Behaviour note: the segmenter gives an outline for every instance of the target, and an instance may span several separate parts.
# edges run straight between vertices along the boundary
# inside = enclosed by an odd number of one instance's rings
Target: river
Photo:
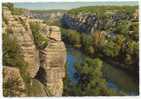
[[[139,87],[137,82],[133,79],[133,77],[122,70],[110,65],[105,62],[103,62],[103,73],[104,77],[107,81],[107,86],[113,90],[113,91],[117,91],[119,93],[123,93],[127,95],[137,95],[139,94],[138,90],[139,91],[138,87]],[[76,71],[74,65],[77,62],[81,62],[86,56],[78,50],[68,47],[67,50],[67,75],[69,80],[73,82],[75,82],[75,80],[74,76],[73,76]]]

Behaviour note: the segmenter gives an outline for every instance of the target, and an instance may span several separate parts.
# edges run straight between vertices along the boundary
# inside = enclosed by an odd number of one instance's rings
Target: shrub
[[[39,23],[36,23],[32,22],[31,24],[30,22],[30,27],[34,38],[34,42],[36,46],[38,49],[42,49],[46,47],[48,44],[48,39],[42,35],[40,31],[40,27]]]
[[[20,51],[21,51],[19,45],[18,46],[16,38],[11,35],[7,33],[4,33],[3,36],[3,65],[10,66],[19,67],[17,68],[24,69],[25,68],[27,64],[25,63]]]

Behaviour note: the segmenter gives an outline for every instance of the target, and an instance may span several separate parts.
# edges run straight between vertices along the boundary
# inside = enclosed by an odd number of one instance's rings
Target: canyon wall
[[[117,13],[113,11],[109,12],[110,11],[106,11],[102,14],[106,14],[102,16],[100,16],[95,13],[81,13],[81,12],[77,14],[72,14],[68,13],[64,14],[64,16],[62,18],[61,22],[63,26],[63,27],[72,29],[76,30],[80,32],[88,33],[92,33],[100,30],[105,30],[109,29],[109,30],[116,26],[118,22],[118,21],[123,20],[131,20],[132,17],[138,18],[137,17],[139,16],[136,13],[138,12],[136,11],[133,16],[129,15],[128,13]]]
[[[6,33],[11,37],[11,39],[15,37],[19,46],[20,46],[20,52],[23,57],[24,61],[27,63],[27,67],[25,71],[30,79],[30,83],[27,83],[20,75],[20,72],[18,72],[19,75],[16,75],[16,72],[12,72],[13,69],[14,71],[14,67],[6,66],[4,66],[3,71],[4,69],[4,79],[3,83],[5,83],[5,79],[9,78],[11,77],[7,71],[7,67],[9,72],[23,80],[19,80],[21,81],[16,83],[22,83],[22,84],[26,90],[32,94],[25,93],[22,92],[18,94],[15,93],[19,91],[16,89],[12,89],[16,92],[12,95],[15,96],[61,96],[63,92],[63,78],[65,77],[65,73],[66,53],[66,49],[64,43],[61,39],[61,33],[59,27],[53,26],[47,26],[49,25],[43,23],[42,20],[34,19],[31,18],[27,16],[13,15],[9,9],[5,7],[3,7],[3,19],[4,17],[3,26],[3,34]],[[42,35],[48,39],[48,45],[43,49],[38,49],[34,41],[34,37],[31,30],[30,25],[31,21],[33,23],[39,23],[41,27],[41,31]],[[39,85],[39,89],[37,88],[31,88],[33,87],[37,87],[35,85]],[[19,71],[23,71],[17,68],[15,70]],[[7,95],[11,97],[11,94]],[[30,85],[30,88],[26,88],[29,87]],[[28,85],[29,84],[29,86],[25,86]],[[40,92],[37,91],[41,90],[40,91]]]

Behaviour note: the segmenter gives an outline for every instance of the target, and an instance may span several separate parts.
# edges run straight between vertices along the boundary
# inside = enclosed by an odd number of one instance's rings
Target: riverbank
[[[104,61],[103,67],[103,71],[104,77],[107,81],[107,86],[112,89],[112,90],[117,92],[120,93],[130,95],[138,95],[138,91],[139,91],[138,87],[138,83],[134,80],[134,77],[133,77],[122,70],[118,68],[114,67],[116,66],[110,66],[112,65],[108,64]],[[68,78],[70,81],[74,81],[75,80],[74,75],[76,71],[74,65],[75,63],[79,62],[86,57],[87,57],[87,56],[83,54],[80,50],[74,49],[69,46],[67,46],[67,74]]]

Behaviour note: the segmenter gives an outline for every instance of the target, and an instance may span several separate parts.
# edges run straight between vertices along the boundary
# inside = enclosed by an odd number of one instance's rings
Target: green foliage
[[[94,33],[79,33],[80,37],[80,45],[81,45],[80,49],[87,55],[88,55],[93,58],[94,57],[99,57],[109,61],[112,63],[118,64],[119,66],[120,67],[125,69],[133,73],[138,73],[137,71],[139,64],[139,48],[138,44],[139,40],[139,20],[134,18],[134,14],[138,8],[137,6],[94,6],[96,7],[91,6],[89,7],[82,7],[73,9],[68,11],[68,15],[75,17],[75,16],[78,17],[80,13],[90,17],[91,15],[96,14],[96,22],[99,22],[99,24],[97,23],[98,27],[93,30],[95,30]],[[67,31],[62,35],[63,37],[64,40],[65,38],[65,42],[72,45],[71,40],[69,35],[69,31]],[[75,18],[76,20],[78,19],[76,18]],[[69,36],[64,36],[67,35]]]
[[[133,41],[129,40],[131,41],[128,41],[126,51],[126,56],[125,60],[126,64],[132,64],[135,62],[133,61],[139,58],[139,44],[137,42]]]
[[[134,22],[132,22],[129,28],[130,32],[131,31],[133,32],[129,34],[131,39],[133,39],[135,41],[139,41],[139,22],[137,20]]]
[[[104,47],[103,52],[108,56],[114,57],[118,55],[119,54],[119,50],[116,46],[114,42],[110,40],[111,41],[108,41]]]
[[[117,24],[115,32],[118,33],[119,33],[123,34],[127,36],[128,34],[130,25],[131,25],[130,21],[126,20],[120,20]]]
[[[84,52],[89,55],[93,55],[95,51],[95,49],[93,47],[94,43],[93,45],[93,39],[91,35],[83,34],[81,36],[81,41]]]
[[[48,45],[48,41],[47,37],[44,37],[40,32],[40,27],[39,23],[33,23],[35,22],[31,23],[30,22],[30,27],[34,38],[34,42],[37,48],[42,49],[43,49]]]
[[[61,31],[63,38],[64,41],[70,44],[74,47],[79,48],[81,45],[81,40],[80,33],[76,31],[72,30],[67,30],[62,28]]]
[[[18,67],[18,68],[22,69],[26,68],[27,64],[25,63],[21,54],[20,53],[21,50],[20,49],[19,45],[18,45],[15,37],[13,36],[11,35],[13,34],[8,33],[4,33],[3,36],[3,65],[8,66]]]
[[[87,55],[92,58],[97,57],[98,57],[104,60],[110,64],[121,68],[129,73],[134,74],[137,79],[138,79],[139,69],[139,24],[138,19],[133,18],[133,13],[138,9],[137,6],[97,6],[93,7],[92,6],[88,7],[82,7],[74,9],[68,11],[68,15],[75,17],[75,18],[74,22],[79,21],[81,20],[77,20],[77,17],[82,14],[87,15],[90,17],[94,14],[96,15],[96,22],[100,22],[92,26],[98,25],[98,27],[94,29],[94,33],[79,33],[80,37],[80,46],[81,44],[80,51],[81,51],[86,55]],[[64,95],[66,96],[70,95],[77,96],[86,96],[111,95],[126,95],[123,93],[116,93],[114,92],[106,86],[106,81],[103,77],[102,69],[103,64],[101,60],[99,59],[93,59],[87,58],[86,60],[76,64],[75,67],[80,77],[76,78],[78,79],[78,84],[68,83],[71,82],[67,79],[65,82],[66,85],[64,89]],[[65,30],[62,35],[64,41],[68,44],[74,45],[75,43],[76,42],[70,43],[73,39],[70,39],[69,31]],[[80,31],[77,26],[76,30]],[[90,26],[88,25],[88,27],[92,27]],[[92,24],[94,23],[89,23]],[[88,24],[83,24],[86,25]]]
[[[90,58],[86,58],[82,63],[78,64],[75,65],[75,67],[77,71],[78,72],[80,77],[79,78],[77,84],[73,84],[69,83],[69,80],[66,80],[65,83],[66,84],[68,85],[66,87],[65,85],[64,92],[65,90],[64,95],[68,96],[66,95],[79,96],[99,96],[103,95],[101,96],[107,95],[105,96],[110,95],[116,95],[116,93],[111,91],[111,89],[108,89],[106,85],[106,81],[103,77],[102,69],[103,63],[99,58],[92,59]]]
[[[21,56],[21,51],[20,47],[17,43],[16,36],[15,38],[12,34],[12,31],[10,30],[8,30],[8,33],[3,33],[3,65],[5,66],[18,67],[20,70],[21,75],[24,80],[25,84],[27,84],[27,82],[28,82],[30,78],[27,76],[26,72],[26,68],[28,65],[24,60],[22,54]],[[17,82],[18,84],[18,79],[12,80],[8,79],[10,80],[8,80],[5,82],[2,83],[4,84],[3,87],[4,96],[15,96],[15,94],[14,90],[18,88]],[[28,90],[24,90],[25,93]],[[17,89],[20,91],[23,91],[19,89]]]
[[[116,13],[114,12],[123,13],[127,13],[131,15],[132,15],[132,14],[137,7],[138,6],[90,6],[86,7],[82,7],[69,10],[68,13],[71,14],[76,15],[80,13],[96,13],[98,17],[99,15],[99,17],[102,16],[111,16],[112,14],[110,13]]]

